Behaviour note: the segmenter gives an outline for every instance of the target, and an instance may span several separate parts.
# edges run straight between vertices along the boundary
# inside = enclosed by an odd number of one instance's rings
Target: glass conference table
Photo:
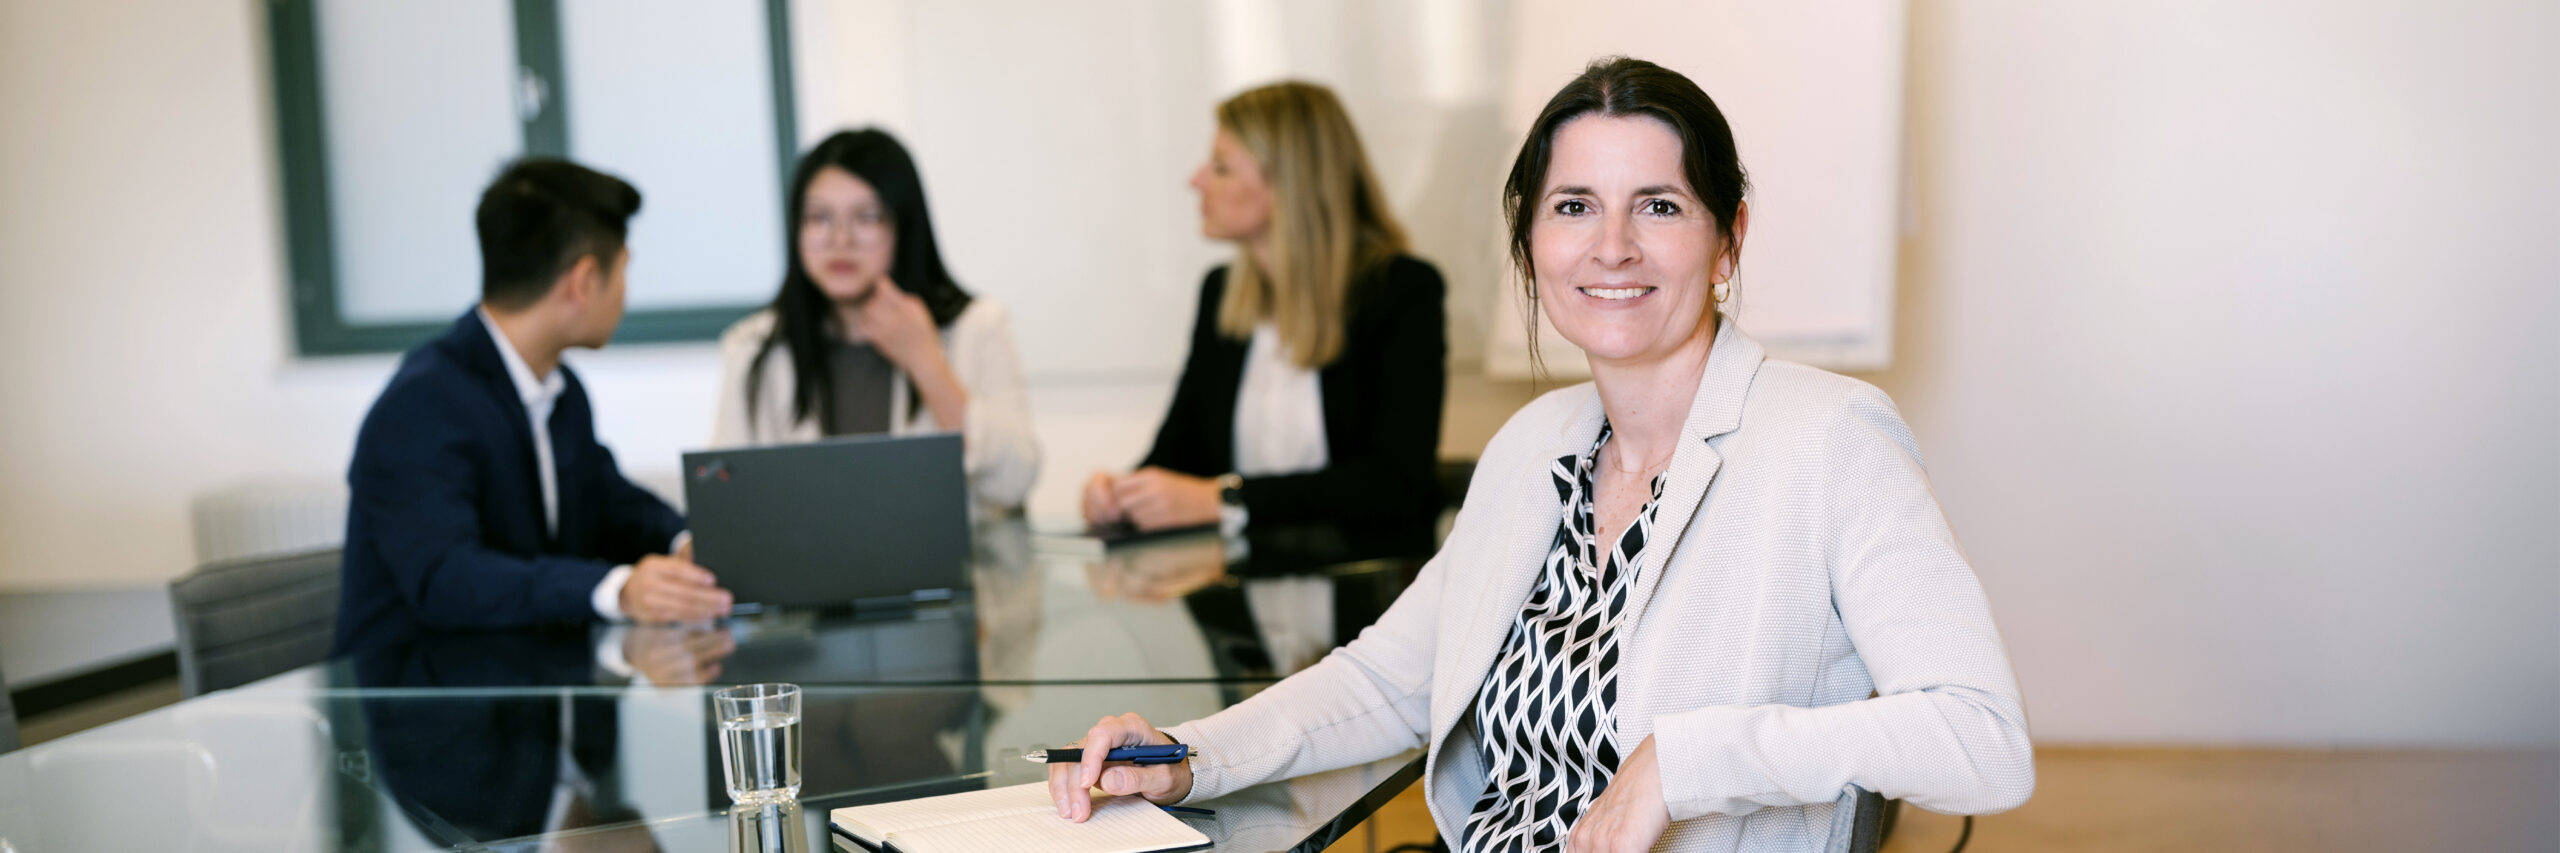
[[[828,809],[1044,780],[1045,768],[1020,759],[1023,752],[1073,741],[1101,715],[1133,711],[1167,724],[1213,713],[1306,666],[1377,618],[1436,544],[1428,525],[1387,530],[1265,530],[1240,543],[1201,533],[1096,550],[1089,541],[1035,536],[1019,521],[980,525],[969,593],[956,600],[887,611],[777,611],[696,627],[583,627],[420,635],[0,756],[0,853],[90,850],[830,850]],[[1228,851],[1320,850],[1420,776],[1419,752],[1240,792],[1202,805],[1216,814],[1183,818]],[[802,684],[804,785],[797,809],[730,809],[707,695],[718,686],[760,681]]]

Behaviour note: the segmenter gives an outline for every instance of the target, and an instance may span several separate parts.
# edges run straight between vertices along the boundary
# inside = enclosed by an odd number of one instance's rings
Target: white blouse
[[[1279,338],[1275,323],[1258,324],[1249,345],[1237,398],[1234,426],[1234,473],[1251,476],[1304,473],[1326,468],[1329,460],[1319,373],[1295,364]]]

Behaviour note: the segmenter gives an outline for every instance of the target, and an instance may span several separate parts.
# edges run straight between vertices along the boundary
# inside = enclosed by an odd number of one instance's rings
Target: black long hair
[[[802,157],[795,169],[784,218],[786,274],[771,307],[777,322],[751,362],[745,389],[750,417],[754,416],[767,352],[780,345],[787,351],[796,379],[793,402],[794,422],[816,416],[823,432],[834,432],[829,348],[828,319],[834,315],[832,303],[805,269],[798,245],[808,188],[821,169],[834,166],[853,174],[875,189],[892,229],[892,255],[887,276],[897,287],[921,299],[937,326],[947,328],[973,300],[950,275],[939,252],[918,171],[906,148],[885,131],[869,128],[832,134]]]

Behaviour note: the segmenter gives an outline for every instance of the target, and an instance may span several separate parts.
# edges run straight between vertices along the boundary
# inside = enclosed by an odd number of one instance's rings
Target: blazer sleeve
[[[1415,580],[1373,625],[1314,665],[1217,714],[1165,729],[1177,740],[1200,747],[1189,801],[1205,800],[1260,783],[1365,763],[1426,746],[1431,729],[1432,682],[1442,619],[1452,595],[1465,599],[1466,585],[1451,586],[1451,573],[1465,571],[1445,548],[1420,570]],[[1497,538],[1508,507],[1496,499],[1465,503],[1456,516],[1448,541],[1454,543]],[[1470,492],[1489,495],[1497,489],[1484,483],[1507,469],[1498,435]]]
[[[1384,289],[1374,297],[1382,315],[1377,323],[1365,326],[1378,355],[1373,368],[1379,378],[1375,398],[1359,401],[1372,410],[1368,454],[1330,457],[1326,468],[1306,473],[1244,478],[1242,496],[1251,521],[1261,523],[1428,515],[1438,508],[1433,490],[1447,379],[1446,362],[1445,282],[1430,264],[1399,260],[1394,275],[1377,280]]]
[[[350,474],[351,512],[365,516],[380,561],[412,613],[426,626],[437,628],[491,628],[595,618],[589,598],[610,567],[605,561],[553,556],[524,558],[483,547],[477,504],[491,462],[464,422],[411,410],[379,407],[368,421]],[[420,401],[418,405],[445,406],[443,401]]]
[[[1193,764],[1193,788],[1186,801],[1206,800],[1257,784],[1365,763],[1424,746],[1430,729],[1431,679],[1445,580],[1451,569],[1445,556],[1436,556],[1377,621],[1351,641],[1308,668],[1217,714],[1165,729],[1177,741],[1196,746],[1202,754]],[[1494,535],[1462,509],[1451,537]]]
[[[1174,396],[1151,449],[1138,467],[1158,467],[1187,472],[1206,472],[1211,467],[1212,441],[1202,426],[1204,408],[1219,404],[1207,364],[1217,344],[1216,319],[1225,284],[1225,268],[1220,267],[1204,277],[1185,366],[1176,384]],[[1233,406],[1232,396],[1227,394],[1224,404]]]
[[[631,564],[648,555],[669,553],[675,537],[685,529],[684,519],[657,494],[628,480],[622,473],[611,451],[599,442],[592,447],[593,457],[602,468],[593,474],[601,481],[605,498],[608,551],[606,558],[616,564]]]
[[[1778,705],[1708,707],[1656,718],[1654,733],[1666,806],[1674,820],[1836,800],[1850,784],[1941,813],[1979,814],[2007,810],[2024,803],[2035,785],[2033,758],[2021,697],[1981,588],[1931,492],[1911,433],[1882,393],[1862,385],[1835,416],[1824,439],[1825,469],[1818,506],[1835,605],[1879,696],[1818,709]]]
[[[978,299],[959,322],[966,325],[955,330],[959,363],[955,365],[969,393],[963,431],[965,467],[977,501],[1009,509],[1022,506],[1038,475],[1042,456],[1030,419],[1026,385],[1007,313],[1000,304]]]

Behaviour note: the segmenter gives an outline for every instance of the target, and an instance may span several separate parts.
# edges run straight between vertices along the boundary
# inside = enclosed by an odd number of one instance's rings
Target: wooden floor
[[[2151,851],[2560,851],[2560,752],[2347,751],[2114,748],[2049,748],[2038,750],[2039,785],[2033,798],[2017,811],[1977,818],[1966,853],[2057,850],[2144,853]],[[1346,853],[1381,850],[1433,837],[1418,786],[1395,801],[1367,826],[1329,849]],[[1952,849],[1961,829],[1961,819],[1906,808],[1885,853],[1938,853]]]

